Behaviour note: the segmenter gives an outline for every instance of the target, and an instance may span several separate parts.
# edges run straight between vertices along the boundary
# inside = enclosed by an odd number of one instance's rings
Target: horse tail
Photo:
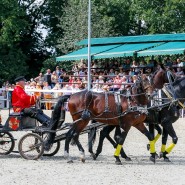
[[[96,134],[97,128],[95,127],[89,130],[91,131],[88,133],[88,144],[93,146],[95,142],[96,138]]]
[[[88,134],[88,145],[92,147],[94,145],[96,138],[96,133],[97,129],[98,128],[95,127],[91,128]],[[94,120],[92,120],[92,124],[95,123],[97,122]]]
[[[52,123],[51,130],[56,130],[58,126],[60,120],[62,120],[60,124],[60,126],[62,125],[65,119],[65,114],[64,103],[68,100],[69,96],[65,95],[61,97],[60,98],[54,108],[52,115],[52,120],[51,118]]]

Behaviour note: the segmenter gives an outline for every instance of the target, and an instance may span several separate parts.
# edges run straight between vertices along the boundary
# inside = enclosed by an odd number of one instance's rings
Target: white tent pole
[[[88,7],[88,90],[92,89],[91,88],[91,0],[89,0]]]

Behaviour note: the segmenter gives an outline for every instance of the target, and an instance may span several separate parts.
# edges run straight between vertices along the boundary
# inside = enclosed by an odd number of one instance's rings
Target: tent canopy
[[[92,46],[91,49],[91,55],[92,59],[112,58],[121,57],[125,57],[132,56],[139,51],[156,46],[162,44],[164,44],[160,42],[158,43],[144,43],[130,44],[114,45],[96,46]],[[57,61],[65,61],[74,60],[87,59],[88,57],[88,47],[78,50],[73,52],[67,55],[61,56],[56,58]]]
[[[170,42],[153,48],[138,52],[137,55],[138,56],[144,56],[161,55],[169,55],[180,54],[184,54],[185,48],[185,42]]]
[[[185,33],[181,33],[177,34],[160,34],[152,35],[130,36],[119,37],[99,38],[92,38],[91,41],[91,55],[92,59],[112,58],[121,57],[125,57],[134,56],[136,53],[138,57],[144,56],[161,55],[165,55],[184,54],[185,48]],[[63,56],[56,57],[57,62],[58,61],[66,61],[75,60],[88,59],[88,46]],[[80,45],[87,45],[87,39],[85,39],[76,44]]]
[[[103,45],[108,44],[131,43],[135,43],[158,42],[162,42],[179,41],[185,41],[185,33],[180,33],[176,34],[158,34],[148,35],[130,36],[114,37],[96,38],[92,38],[91,41],[91,45]],[[85,39],[81,41],[76,44],[81,46],[84,45],[86,45],[87,47],[88,41],[89,40]]]

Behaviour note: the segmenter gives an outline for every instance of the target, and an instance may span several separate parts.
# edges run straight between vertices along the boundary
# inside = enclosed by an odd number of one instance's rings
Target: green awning
[[[56,61],[66,61],[75,60],[88,59],[88,47],[84,47],[86,48],[83,48],[68,54],[63,56],[56,57]],[[95,55],[96,54],[108,51],[114,48],[116,48],[120,46],[121,45],[107,45],[103,46],[91,46],[91,56]]]
[[[161,44],[164,44],[160,42],[158,43],[145,43],[129,44],[125,44],[120,46],[116,48],[114,48],[108,51],[105,51],[101,53],[95,54],[93,57],[93,59],[110,58],[123,57],[127,57],[134,56],[135,53],[139,51],[144,50],[148,48],[154,47]]]
[[[174,41],[172,42],[179,41],[185,41],[185,33],[178,33],[176,34],[155,34],[147,35],[129,36],[112,37],[96,38],[91,38],[91,45],[103,45],[117,44],[140,43],[144,43],[161,42],[169,42]],[[86,45],[87,47],[88,41],[87,39],[86,39],[83,40],[77,43],[77,45]]]
[[[184,54],[185,50],[185,42],[169,42],[164,44],[153,48],[138,52],[137,54],[138,58],[140,56],[145,56],[162,55],[169,55],[180,54]]]
[[[134,56],[134,52],[135,53],[139,51],[144,50],[148,48],[154,47],[164,43],[158,42],[160,43],[144,43],[130,44],[112,45],[96,46],[92,46],[91,49],[91,55],[92,59],[96,59],[109,58],[123,57]],[[78,50],[73,52],[69,54],[62,56],[56,58],[56,61],[64,61],[75,60],[88,59],[88,47]]]

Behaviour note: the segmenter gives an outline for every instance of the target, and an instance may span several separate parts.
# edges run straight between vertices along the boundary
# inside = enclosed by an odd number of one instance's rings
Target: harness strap
[[[109,93],[105,92],[105,111],[103,112],[111,112],[109,111],[108,100],[108,94]]]
[[[168,98],[172,100],[173,98],[168,91],[166,87],[163,87],[162,90]],[[185,109],[185,105],[178,100],[177,101],[178,103],[182,109]]]

